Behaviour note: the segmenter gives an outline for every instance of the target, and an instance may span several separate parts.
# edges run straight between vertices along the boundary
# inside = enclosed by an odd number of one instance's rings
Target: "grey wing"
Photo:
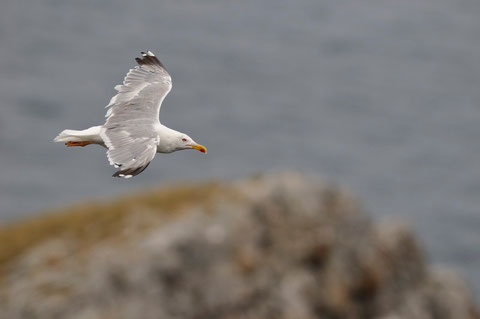
[[[159,125],[159,113],[162,101],[171,89],[171,77],[157,58],[150,52],[142,53],[142,58],[136,58],[138,66],[128,72],[122,85],[114,87],[119,92],[111,100],[108,106],[107,119],[102,131],[101,135],[108,149],[107,156],[111,165],[120,168],[113,176],[128,178],[139,174],[146,168],[153,159],[160,141],[156,129]]]

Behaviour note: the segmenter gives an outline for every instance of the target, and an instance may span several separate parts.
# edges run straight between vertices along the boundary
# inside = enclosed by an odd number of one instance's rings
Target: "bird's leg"
[[[84,146],[94,143],[93,141],[69,141],[64,144],[68,147],[77,146],[85,147]]]

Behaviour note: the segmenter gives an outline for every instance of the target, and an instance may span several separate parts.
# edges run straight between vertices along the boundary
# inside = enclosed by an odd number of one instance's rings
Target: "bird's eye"
[[[187,142],[187,139],[186,138],[182,138],[183,143],[184,142]]]

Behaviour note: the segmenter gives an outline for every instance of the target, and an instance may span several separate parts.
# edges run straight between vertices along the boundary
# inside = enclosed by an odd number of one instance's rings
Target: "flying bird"
[[[196,142],[186,134],[169,128],[160,123],[159,115],[162,102],[173,86],[171,77],[164,66],[151,51],[141,53],[143,57],[135,59],[138,64],[135,68],[129,70],[124,79],[123,84],[115,86],[117,94],[111,98],[110,102],[107,106],[106,121],[104,125],[94,126],[84,130],[64,130],[53,140],[57,142],[64,142],[68,147],[98,144],[107,148],[107,156],[109,163],[119,169],[111,176],[129,178],[139,174],[146,169],[157,153],[169,153],[181,150],[194,149],[207,154],[207,149]]]

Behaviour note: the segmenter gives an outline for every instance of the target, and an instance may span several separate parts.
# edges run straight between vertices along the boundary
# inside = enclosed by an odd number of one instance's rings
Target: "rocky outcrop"
[[[0,290],[0,318],[10,319],[25,318],[47,319],[64,318],[80,319],[135,318],[149,319],[166,318],[279,318],[311,319],[315,318],[448,319],[479,318],[468,289],[457,275],[447,270],[435,269],[426,264],[424,254],[408,227],[401,224],[373,224],[354,198],[338,188],[324,186],[292,173],[287,173],[221,184],[205,201],[199,198],[182,208],[181,214],[169,215],[162,206],[132,209],[116,232],[90,245],[74,236],[53,236],[26,250],[9,262],[2,279]]]

